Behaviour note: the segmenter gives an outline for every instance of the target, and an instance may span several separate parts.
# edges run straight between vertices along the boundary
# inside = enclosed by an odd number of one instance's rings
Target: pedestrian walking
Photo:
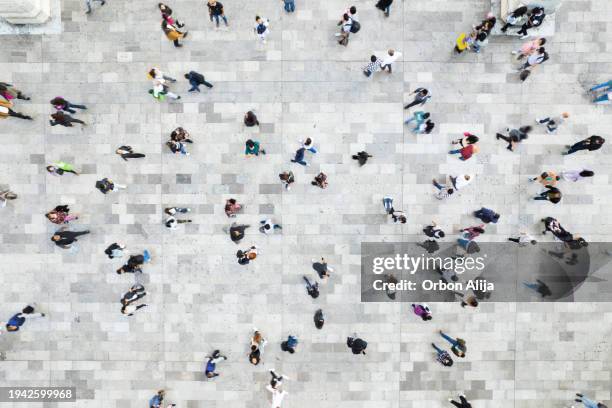
[[[269,34],[270,30],[269,29],[269,19],[265,19],[259,16],[255,16],[255,24],[254,31],[263,44],[267,43],[266,42],[266,38]]]
[[[149,306],[146,304],[142,304],[136,305],[132,303],[128,304],[126,304],[121,307],[121,313],[129,317],[129,316],[133,316],[135,312],[143,308]]]
[[[265,155],[266,151],[260,147],[260,143],[259,142],[248,139],[245,143],[246,147],[245,150],[245,154],[247,157],[252,156],[259,156],[259,154]]]
[[[449,174],[448,179],[454,188],[456,190],[460,190],[464,188],[472,182],[474,178],[474,175],[468,174],[463,174],[455,176]]]
[[[247,111],[244,117],[244,125],[248,127],[259,126],[259,122],[257,117],[255,113],[252,111]]]
[[[501,139],[508,142],[507,149],[513,151],[517,144],[528,138],[529,131],[531,133],[532,127],[530,126],[523,126],[518,129],[514,129],[506,128],[506,132],[508,132],[508,137],[500,133],[496,133],[496,138],[497,140]]]
[[[205,374],[207,378],[211,379],[220,375],[220,374],[216,372],[216,365],[221,361],[227,360],[226,356],[221,354],[220,350],[214,350],[212,354],[206,358],[208,358],[205,369]]]
[[[361,354],[365,355],[366,353],[365,351],[367,347],[368,343],[364,340],[356,336],[358,335],[356,334],[355,333],[353,337],[347,337],[347,347],[349,347],[350,348],[352,353],[356,355],[360,355]]]
[[[430,309],[427,304],[412,304],[411,306],[413,311],[415,315],[419,316],[423,321],[428,321],[432,319],[432,314]]]
[[[5,326],[8,332],[12,332],[19,331],[22,326],[24,325],[27,320],[38,318],[46,316],[45,313],[35,312],[35,307],[29,305],[24,308],[21,312],[14,315],[9,319]]]
[[[466,147],[473,144],[477,143],[479,140],[478,136],[474,135],[469,132],[464,132],[462,138],[451,141],[451,144],[457,144],[462,148]]]
[[[393,0],[379,0],[376,4],[376,8],[377,8],[382,11],[383,11],[385,17],[389,17],[391,4],[393,3]]]
[[[92,12],[92,8],[93,2],[97,1],[98,2],[100,3],[100,6],[104,6],[106,3],[106,1],[104,0],[84,0],[85,2],[86,10],[85,14],[89,14]]]
[[[581,402],[585,407],[586,408],[608,408],[603,403],[597,402],[593,400],[587,399],[584,395],[580,393],[576,393],[576,397],[578,397],[574,400],[577,402]]]
[[[446,334],[440,329],[439,334],[451,344],[451,351],[457,356],[464,359],[467,349],[465,340],[458,338],[454,338]]]
[[[162,404],[165,396],[165,391],[163,390],[159,390],[149,401],[149,408],[163,408]]]
[[[422,231],[424,232],[427,237],[432,238],[435,240],[441,239],[445,237],[445,234],[443,230],[439,228],[438,227],[435,221],[432,221],[430,225],[426,226]]]
[[[433,180],[432,178],[432,183],[437,190],[435,197],[439,200],[441,200],[450,197],[455,192],[454,188],[451,187],[451,185],[445,184],[441,184],[434,178]]]
[[[102,180],[96,181],[95,187],[101,192],[101,193],[106,194],[111,191],[118,191],[121,189],[125,189],[128,187],[125,185],[123,185],[115,183],[115,182],[108,178],[103,178]]]
[[[427,89],[423,88],[417,88],[417,89],[408,95],[415,95],[413,101],[408,104],[404,107],[404,109],[408,109],[414,106],[419,105],[423,105],[431,98],[431,94],[430,93]]]
[[[21,90],[17,89],[14,85],[4,82],[0,82],[0,94],[5,100],[9,102],[13,100],[13,99],[30,100],[31,98],[25,95]]]
[[[357,155],[352,155],[352,159],[355,160],[357,160],[360,166],[362,166],[366,164],[369,158],[373,157],[373,156],[364,151],[361,151],[356,154]]]
[[[178,219],[174,216],[170,216],[169,218],[168,216],[164,222],[165,227],[170,229],[174,229],[178,228],[178,225],[181,224],[192,223],[192,219]]]
[[[237,203],[236,199],[231,198],[227,200],[226,201],[224,209],[226,216],[230,218],[235,218],[238,212],[242,209],[241,205]]]
[[[306,285],[307,292],[309,296],[310,296],[314,299],[318,298],[320,294],[319,291],[318,286],[319,286],[317,282],[313,283],[305,276],[303,276],[303,279]]]
[[[533,290],[537,293],[543,298],[547,297],[552,295],[552,292],[549,287],[545,283],[540,280],[536,279],[536,281],[535,282],[531,282],[523,281],[523,285],[529,289]]]
[[[536,245],[537,241],[529,234],[525,232],[521,231],[518,236],[517,238],[512,237],[508,238],[508,241],[517,243],[520,247],[523,247],[528,245],[526,244]]]
[[[549,201],[554,204],[556,204],[560,202],[562,197],[562,194],[560,190],[555,187],[553,187],[549,185],[547,185],[545,191],[541,192],[538,196],[534,197],[534,200],[545,200]]]
[[[245,230],[251,226],[249,225],[233,223],[231,224],[231,225],[228,232],[232,241],[237,244],[244,238],[245,234]]]
[[[533,54],[538,50],[543,47],[546,42],[546,38],[538,38],[533,40],[526,42],[522,45],[520,49],[514,50],[512,52],[513,55],[517,55],[517,60],[521,60],[522,58],[527,57]]]
[[[259,364],[262,352],[267,342],[260,332],[255,328],[251,337],[251,342],[250,349],[249,360],[251,364],[255,365]]]
[[[482,224],[481,225],[469,227],[462,229],[458,230],[463,234],[461,234],[463,238],[464,238],[471,241],[478,237],[480,235],[485,233],[484,226],[486,225]]]
[[[271,219],[260,220],[260,226],[259,231],[262,233],[267,234],[271,234],[275,232],[275,230],[279,230],[282,229],[282,226],[273,222]]]
[[[188,36],[188,31],[183,32],[179,31],[177,26],[170,24],[164,19],[161,23],[161,28],[164,34],[166,35],[167,39],[173,43],[174,47],[178,48],[184,46],[180,41]]]
[[[131,255],[123,266],[116,271],[117,274],[132,273],[142,273],[142,266],[146,263],[150,262],[151,256],[148,250],[144,250],[142,254],[135,255]]]
[[[69,249],[74,242],[78,241],[77,237],[91,233],[89,230],[79,231],[71,231],[67,230],[67,227],[63,227],[54,233],[50,240],[57,246],[64,249]]]
[[[479,218],[482,222],[486,224],[491,223],[497,223],[500,217],[500,214],[491,209],[486,208],[484,207],[480,207],[482,208],[478,210],[473,213],[473,215],[477,218]]]
[[[461,300],[460,304],[462,308],[465,308],[465,306],[476,307],[480,304],[479,303],[476,297],[468,291],[468,292],[464,293],[453,291],[453,294],[460,297],[462,299]]]
[[[574,170],[562,171],[561,173],[561,177],[566,181],[576,182],[582,179],[595,176],[593,171],[587,169],[581,168],[582,169]]]
[[[11,101],[0,101],[0,119],[4,119],[8,117],[14,117],[26,120],[34,120],[31,116],[23,114],[24,113],[17,112],[12,109],[13,105]]]
[[[596,85],[589,89],[589,92],[591,92],[592,102],[599,105],[609,104],[612,97],[612,80]]]
[[[108,257],[110,259],[123,257],[123,250],[127,247],[123,244],[117,243],[113,243],[107,247],[104,252]]]
[[[291,188],[291,184],[295,183],[295,178],[293,173],[291,171],[280,173],[279,176],[280,179],[282,184],[288,192]]]
[[[298,141],[305,150],[315,154],[317,153],[317,149],[314,146],[314,142],[312,138],[309,137],[305,139],[307,140],[300,140]]]
[[[309,165],[305,160],[305,153],[306,149],[303,147],[298,148],[295,153],[294,159],[291,160],[291,162],[300,164],[304,166],[309,166]]]
[[[348,13],[345,13],[342,18],[340,25],[340,32],[335,34],[336,37],[338,37],[338,44],[345,46],[348,46],[349,38],[351,33],[357,33],[360,29],[360,23],[355,19],[350,17]]]
[[[284,4],[284,9],[286,12],[291,13],[295,11],[295,1],[293,0],[281,0]]]
[[[88,108],[84,105],[80,104],[74,104],[70,102],[61,96],[56,96],[58,97],[53,98],[50,102],[54,107],[57,111],[65,111],[74,114],[78,112],[72,108],[75,108],[85,110]]]
[[[528,13],[528,17],[527,21],[523,24],[521,28],[517,33],[521,35],[520,39],[526,39],[529,35],[527,30],[538,27],[542,24],[546,16],[543,7],[536,6]]]
[[[449,402],[454,406],[458,408],[472,408],[472,406],[466,398],[465,395],[459,395],[460,402],[458,402],[452,399],[449,399]]]
[[[269,371],[271,375],[271,379],[269,385],[272,389],[277,389],[282,386],[282,383],[284,379],[288,379],[290,378],[282,374],[280,374],[280,375],[276,373],[274,368],[271,368]]]
[[[317,186],[322,189],[324,189],[328,187],[327,176],[322,172],[320,172],[314,179],[311,183],[313,186]]]
[[[547,186],[555,187],[560,179],[560,176],[558,175],[553,171],[542,172],[539,176],[533,178],[529,178],[530,183],[531,182],[535,182],[536,181],[546,187]]]
[[[563,242],[568,242],[573,240],[574,238],[573,234],[566,230],[559,222],[559,221],[552,217],[547,217],[541,220],[544,224],[545,230],[541,233],[545,234],[548,232],[550,232],[559,240]]]
[[[460,155],[459,159],[463,161],[465,161],[469,159],[475,154],[479,153],[479,148],[477,144],[468,144],[468,145],[459,149],[451,150],[450,149],[449,154],[458,154]]]
[[[426,120],[430,118],[430,113],[428,112],[421,111],[417,111],[415,112],[414,112],[412,117],[409,118],[404,121],[404,124],[408,124],[412,122],[413,121],[415,121],[416,128],[417,128],[422,124],[426,122]]]
[[[565,155],[569,155],[581,150],[595,151],[601,148],[605,142],[605,140],[602,136],[593,135],[588,138],[576,143],[573,145],[565,145],[568,151],[561,154]]]
[[[201,92],[199,86],[204,85],[209,88],[213,88],[212,84],[206,81],[204,75],[195,71],[190,71],[183,76],[190,82],[191,88],[187,92],[195,92],[193,91]]]
[[[371,77],[373,74],[381,69],[381,61],[377,59],[376,55],[371,55],[370,59],[370,63],[363,67],[363,74],[367,77]]]
[[[508,14],[505,19],[505,24],[501,27],[501,32],[506,33],[509,27],[514,27],[521,26],[526,20],[528,16],[527,13],[528,9],[527,6],[522,5],[517,8]]]
[[[402,53],[398,52],[393,49],[389,49],[386,55],[382,58],[381,65],[381,70],[383,71],[387,70],[390,75],[392,72],[392,65],[398,58],[402,57]]]
[[[312,264],[312,268],[316,271],[320,279],[324,280],[325,279],[330,277],[330,273],[334,271],[334,269],[328,266],[328,264],[325,258],[321,257],[320,261],[316,261],[315,259],[311,259]]]
[[[528,74],[524,74],[530,70],[541,64],[549,59],[549,56],[544,47],[541,47],[535,51],[535,52],[528,56],[526,61],[524,64],[517,68],[517,72],[521,72],[521,79],[525,80]]]
[[[71,221],[79,219],[78,214],[73,215],[69,214],[70,210],[68,205],[58,205],[52,210],[45,214],[46,218],[51,222],[55,224],[67,224]]]
[[[78,123],[84,126],[86,126],[85,122],[79,119],[73,118],[72,116],[65,114],[61,111],[58,111],[50,115],[51,120],[50,118],[49,122],[51,126],[60,125],[66,127],[73,127],[72,123]]]
[[[324,325],[325,319],[322,309],[318,309],[315,313],[313,318],[314,320],[315,327],[320,330],[321,329],[322,329]]]
[[[13,192],[9,190],[3,190],[5,191],[0,191],[0,208],[2,208],[6,207],[8,201],[17,199],[18,195]]]
[[[142,153],[135,153],[132,147],[130,146],[124,145],[116,149],[115,153],[121,157],[124,161],[128,161],[129,158],[142,158],[146,157],[146,155]]]
[[[297,345],[298,345],[298,339],[297,337],[293,335],[289,335],[285,341],[281,342],[281,350],[293,354],[295,353]],[[283,378],[287,378],[285,375]]]
[[[546,125],[547,133],[551,134],[555,133],[559,126],[569,117],[569,113],[563,112],[557,117],[545,117],[534,120],[539,124]]]
[[[249,264],[252,260],[255,260],[259,252],[256,246],[252,246],[246,250],[241,250],[237,251],[236,257],[238,258],[238,263],[241,265],[245,265]]]
[[[288,393],[287,391],[280,391],[268,385],[266,388],[272,395],[272,397],[271,408],[281,408],[282,402],[284,398]]]
[[[435,343],[431,343],[432,347],[435,349],[436,353],[436,360],[442,364],[443,366],[450,367],[452,366],[454,362],[453,362],[452,358],[449,353],[442,349],[438,347]]]
[[[435,127],[435,123],[434,123],[429,119],[428,118],[425,122],[421,123],[415,127],[412,131],[413,133],[418,134],[430,134],[434,127]]]
[[[223,4],[215,0],[208,0],[208,8],[210,20],[212,23],[214,18],[216,25],[217,30],[220,24],[220,19],[222,19],[226,27],[228,26],[228,21],[226,17],[224,12],[224,8]]]
[[[146,291],[143,285],[139,284],[135,284],[130,287],[130,289],[122,296],[121,301],[122,305],[127,305],[137,301],[145,296],[146,296]]]
[[[166,145],[173,154],[178,154],[182,155],[189,156],[190,154],[187,150],[186,144],[185,143],[172,140],[166,141]]]

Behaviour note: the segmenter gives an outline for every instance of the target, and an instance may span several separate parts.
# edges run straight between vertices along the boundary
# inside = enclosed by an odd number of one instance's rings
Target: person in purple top
[[[418,316],[422,318],[422,320],[427,321],[432,319],[432,315],[428,305],[424,304],[411,304],[414,313]]]

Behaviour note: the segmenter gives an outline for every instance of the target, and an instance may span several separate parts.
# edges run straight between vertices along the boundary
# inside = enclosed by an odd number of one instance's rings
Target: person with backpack
[[[237,244],[244,238],[245,234],[245,230],[250,227],[250,225],[242,224],[238,224],[235,222],[233,222],[230,227],[228,231],[227,229],[224,231],[228,232],[232,241],[233,242]]]
[[[313,318],[314,320],[315,327],[320,330],[321,329],[323,328],[325,319],[324,316],[322,309],[318,309],[315,313]]]
[[[123,250],[127,247],[123,244],[115,243],[113,243],[107,247],[104,252],[108,257],[110,259],[123,257]]]
[[[249,357],[249,362],[254,365],[258,365],[261,359],[261,355],[267,342],[260,332],[256,329],[254,329],[253,334],[250,341],[251,341]]]
[[[553,171],[545,171],[547,172],[542,172],[539,176],[527,179],[531,182],[538,182],[544,186],[549,186],[554,187],[558,184],[556,183],[562,178]]]
[[[78,111],[71,108],[75,108],[85,110],[88,108],[84,105],[74,104],[60,96],[57,96],[50,101],[50,104],[58,111],[65,111],[74,114]]]
[[[205,375],[209,380],[220,375],[220,374],[215,371],[217,363],[221,361],[227,360],[227,356],[221,355],[220,350],[214,350],[211,356],[207,356],[208,360],[206,364],[205,371]]]
[[[530,126],[523,126],[518,129],[511,129],[507,128],[508,136],[504,136],[504,135],[500,133],[496,133],[496,138],[497,140],[501,139],[508,142],[507,149],[513,151],[517,144],[528,138],[529,131],[531,133],[532,127]]]
[[[322,257],[319,262],[314,259],[311,259],[312,264],[312,268],[316,271],[320,279],[325,279],[330,277],[330,272],[332,272],[335,270],[333,268],[329,267],[327,261]]]
[[[269,19],[265,19],[259,16],[256,16],[255,19],[256,23],[254,29],[255,34],[256,34],[264,45],[266,42],[266,38],[270,31],[268,27],[269,27]]]
[[[0,94],[5,100],[9,102],[14,99],[29,100],[32,99],[27,96],[20,90],[10,83],[0,82]]]
[[[450,367],[452,366],[454,362],[453,362],[452,358],[449,353],[442,349],[438,347],[435,343],[431,343],[432,347],[435,349],[436,353],[436,360],[442,364],[443,366]]]
[[[183,46],[179,40],[183,39],[187,37],[188,33],[187,31],[183,32],[178,30],[178,26],[174,24],[169,24],[167,20],[162,20],[161,24],[161,28],[163,32],[166,36],[169,41],[173,42],[174,47],[179,48]]]
[[[117,184],[112,181],[111,179],[107,178],[103,178],[102,180],[96,181],[95,187],[101,192],[101,193],[106,194],[111,191],[118,191],[121,189],[125,189],[128,187],[125,185]]]
[[[204,75],[195,71],[190,71],[183,76],[190,82],[191,88],[187,92],[193,92],[195,91],[200,92],[199,86],[204,85],[209,88],[211,88],[214,86],[212,84],[206,81]]]
[[[78,214],[74,215],[69,214],[70,210],[68,205],[58,205],[52,210],[45,214],[46,218],[51,222],[58,225],[63,224],[67,224],[71,221],[76,220],[79,218]]]
[[[224,208],[225,215],[229,218],[235,218],[238,213],[238,212],[242,210],[242,206],[238,203],[236,199],[232,198],[231,198],[227,200],[226,201]]]
[[[491,223],[497,223],[500,217],[500,214],[496,213],[495,211],[484,207],[480,207],[482,208],[478,210],[473,213],[473,215],[477,218],[479,218],[482,222],[486,224]]]
[[[505,24],[501,27],[501,32],[506,33],[509,27],[517,26],[523,22],[526,17],[528,9],[527,6],[522,5],[507,15],[505,20]]]
[[[250,261],[255,260],[258,254],[258,250],[256,246],[251,246],[250,248],[244,251],[242,250],[237,251],[236,256],[238,259],[238,263],[241,265],[246,265],[250,263]]]
[[[251,139],[248,139],[245,143],[245,154],[247,157],[254,156],[259,156],[259,154],[265,155],[266,151],[260,147],[260,143]]]
[[[576,143],[573,145],[565,145],[568,150],[567,152],[563,152],[562,155],[569,155],[581,150],[594,151],[600,149],[604,144],[606,140],[602,137],[597,135],[593,135],[588,138]]]
[[[432,314],[430,309],[427,304],[412,304],[411,306],[413,311],[415,315],[419,316],[423,321],[428,321],[432,319]]]
[[[608,408],[605,404],[591,400],[587,398],[582,394],[580,393],[575,393],[576,397],[578,397],[574,400],[577,402],[581,402],[585,407],[586,408]]]
[[[371,77],[373,74],[381,69],[381,61],[377,59],[376,55],[371,55],[370,59],[370,63],[369,63],[364,67],[363,68],[363,74],[367,77]]]
[[[354,333],[354,337],[347,337],[347,345],[351,350],[352,354],[359,355],[361,354],[366,355],[365,351],[368,345],[366,341],[356,336],[358,335]]]
[[[472,406],[466,398],[465,395],[459,395],[460,401],[461,402],[458,402],[452,399],[449,399],[449,402],[454,406],[458,408],[472,408]]]
[[[441,239],[445,237],[445,234],[443,230],[439,228],[436,227],[438,227],[435,221],[432,221],[430,225],[426,226],[422,231],[424,232],[427,237],[432,238],[435,240]]]
[[[458,338],[453,338],[444,333],[442,330],[439,330],[439,334],[446,340],[451,344],[451,351],[457,356],[463,358],[465,357],[467,349],[465,340]]]
[[[14,332],[19,331],[21,327],[25,324],[26,320],[35,318],[46,317],[45,313],[35,313],[35,307],[28,305],[19,313],[12,316],[5,325],[7,332]]]
[[[324,189],[328,187],[327,175],[322,172],[320,172],[314,179],[311,183],[311,185],[316,186],[322,189]]]
[[[291,354],[295,353],[295,350],[298,344],[298,340],[297,336],[289,335],[286,341],[281,342],[281,350],[284,351],[288,352]],[[281,381],[282,379],[284,377],[281,377]]]
[[[313,283],[311,283],[309,279],[305,276],[302,277],[305,282],[308,295],[315,299],[319,297],[319,293],[318,284],[317,282]]]
[[[519,72],[523,72],[528,71],[548,60],[549,56],[544,47],[540,47],[537,51],[528,56],[527,61],[516,70]]]
[[[308,165],[310,164],[305,161],[305,154],[306,148],[304,147],[300,147],[300,148],[296,150],[295,154],[293,159],[291,159],[291,162],[300,164],[304,166],[310,166]]]
[[[546,15],[545,16],[544,8],[538,6],[530,10],[528,20],[523,24],[521,28],[517,33],[518,34],[523,35],[519,38],[524,39],[529,36],[528,29],[538,27],[542,24],[544,20]]]

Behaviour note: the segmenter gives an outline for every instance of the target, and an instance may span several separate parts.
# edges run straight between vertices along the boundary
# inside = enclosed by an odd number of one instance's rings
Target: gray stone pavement
[[[355,0],[363,27],[346,49],[333,42],[336,20],[349,4],[341,1],[298,1],[296,14],[285,15],[280,1],[224,1],[231,28],[215,31],[201,0],[172,1],[170,5],[191,31],[182,49],[175,49],[160,32],[156,1],[111,1],[88,17],[80,0],[64,0],[62,36],[3,37],[0,53],[0,75],[33,95],[32,102],[19,101],[18,108],[37,117],[32,123],[11,119],[2,121],[3,151],[0,155],[0,182],[21,196],[2,210],[0,312],[4,319],[34,300],[49,318],[28,322],[20,332],[0,335],[0,384],[5,386],[74,385],[80,400],[72,404],[0,404],[4,407],[142,407],[158,387],[181,407],[268,407],[268,368],[287,374],[285,407],[414,408],[449,406],[445,399],[465,391],[476,407],[564,407],[580,389],[598,400],[610,401],[612,385],[612,304],[484,304],[476,310],[461,309],[458,304],[433,304],[434,320],[425,324],[412,315],[407,304],[360,304],[359,242],[412,239],[432,219],[453,233],[477,221],[469,213],[484,204],[503,214],[481,239],[501,242],[522,227],[538,234],[540,217],[551,215],[592,242],[612,240],[609,148],[562,158],[561,147],[595,133],[610,138],[612,114],[608,108],[589,105],[584,86],[611,78],[612,8],[606,0],[566,0],[557,18],[556,35],[546,44],[552,58],[522,85],[518,80],[510,52],[521,43],[515,39],[495,37],[481,54],[450,55],[456,35],[478,21],[489,8],[488,0],[397,0],[388,19],[373,7],[374,1]],[[119,314],[119,299],[133,278],[114,274],[122,261],[106,259],[102,250],[113,241],[124,241],[132,254],[148,248],[154,256],[143,277],[149,306],[130,319]],[[539,190],[525,181],[530,174],[588,166],[597,172],[594,180],[563,186],[564,198],[560,205],[528,201]],[[78,251],[61,251],[48,241],[54,227],[42,215],[61,201],[83,215],[74,228],[91,228],[92,234],[80,240]],[[536,117],[568,110],[572,118],[553,136],[538,128],[515,154],[493,139],[496,130],[531,123]],[[434,134],[414,136],[402,123],[409,92],[420,85],[431,89],[434,98],[425,107],[436,123]],[[57,94],[90,107],[81,117],[91,124],[84,128],[48,127],[49,100]],[[438,328],[468,340],[468,357],[449,369],[436,364],[429,342],[438,340]],[[184,99],[162,104],[149,97],[146,72],[152,65],[180,78],[174,87]],[[476,181],[451,200],[439,202],[432,195],[431,178],[449,173],[476,172]],[[301,275],[314,276],[309,259],[325,256],[337,270],[316,301],[306,296]],[[224,200],[231,197],[246,205],[238,220],[253,225],[242,245],[235,246],[221,230],[230,223],[223,213]],[[391,76],[382,72],[367,80],[359,71],[373,51],[379,54],[391,46],[404,54]],[[481,135],[482,152],[465,164],[446,154],[450,142],[465,130]],[[196,140],[189,157],[173,157],[161,144],[178,124],[189,130]],[[194,223],[173,231],[163,229],[161,211],[167,204],[192,206]],[[299,139],[313,136],[320,151],[307,169],[288,163]],[[269,340],[261,366],[249,366],[246,356],[251,328],[261,329]],[[410,219],[406,226],[388,225],[379,200],[390,193]],[[230,356],[214,381],[203,380],[203,360],[216,347]],[[189,95],[182,74],[192,69],[203,73],[216,87]],[[56,178],[44,175],[44,165],[60,159],[74,163],[83,174]],[[258,12],[272,21],[267,45],[258,45],[251,29]],[[355,332],[370,342],[367,356],[353,357],[345,346],[345,337]],[[263,254],[246,268],[235,264],[235,250],[256,243]],[[130,187],[125,191],[103,195],[94,189],[95,180],[107,176]],[[267,216],[283,224],[282,235],[262,236],[254,226]],[[244,159],[244,141],[251,136],[261,141],[269,155]],[[282,191],[276,174],[291,167],[298,180],[291,192]],[[125,163],[113,153],[123,143],[148,156]],[[262,124],[258,131],[242,127],[241,116],[254,107]],[[300,338],[297,354],[281,353],[279,343],[290,333]],[[320,170],[329,175],[329,189],[317,190],[308,183]],[[375,157],[360,169],[349,155],[364,148]],[[328,318],[323,331],[314,329],[311,315],[321,306]]]

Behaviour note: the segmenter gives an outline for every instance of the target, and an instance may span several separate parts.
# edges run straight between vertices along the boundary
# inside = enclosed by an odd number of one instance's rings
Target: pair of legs
[[[547,117],[545,118],[535,120],[540,124],[545,124],[547,128],[548,133],[552,133],[556,131],[558,127],[557,123],[551,118]]]
[[[567,155],[572,154],[578,151],[582,150],[586,150],[587,148],[586,146],[581,143],[583,142],[579,142],[569,147],[568,151],[565,153],[563,154]]]
[[[461,149],[455,149],[457,150],[453,150],[449,151],[449,154],[459,154],[461,153]],[[466,159],[462,157],[460,157],[460,160],[465,161]]]
[[[65,122],[59,122],[54,120],[50,120],[49,122],[51,126],[61,125],[67,127],[72,127],[72,123],[78,123],[83,125],[87,124],[83,121],[75,118],[67,117]]]
[[[304,166],[308,166],[308,164],[304,159],[298,160],[293,159],[292,161],[291,159],[291,162],[300,164]]]
[[[585,408],[598,408],[599,405],[598,402],[591,400],[587,398],[582,394],[578,393],[576,393],[577,398],[574,400],[577,402],[581,402],[584,404]]]
[[[455,339],[440,331],[440,335],[451,344],[452,347],[457,347],[459,344],[456,339]]]
[[[463,395],[460,395],[459,398],[460,398],[460,402],[455,401],[451,399],[449,402],[458,408],[471,408],[471,405]]]
[[[414,106],[418,105],[422,105],[424,104],[426,100],[424,99],[419,98],[415,98],[412,102],[405,106],[404,105],[404,109],[408,109]]]
[[[548,200],[548,190],[541,192],[538,196],[534,197],[534,200]]]
[[[294,0],[284,0],[284,8],[286,12],[294,12],[295,10],[295,4]]]
[[[392,214],[394,210],[393,205],[393,198],[389,197],[384,197],[383,200],[383,204],[384,208],[387,213],[388,214]]]
[[[216,14],[212,15],[211,13],[210,18],[210,19],[212,22],[214,17],[214,19],[218,28],[220,24],[220,19],[222,19],[227,27],[228,25],[228,21],[225,15],[223,14]]]
[[[199,83],[199,82],[193,79],[190,79],[189,82],[190,82],[191,88],[188,92],[192,92],[195,91],[200,92],[199,85],[204,85],[209,88],[211,88],[214,86],[205,80],[203,83]]]
[[[73,104],[67,101],[66,104],[66,105],[63,109],[63,110],[73,114],[77,112],[72,108],[82,109],[84,110],[88,108],[85,105]]]
[[[8,109],[8,115],[12,117],[15,117],[27,120],[32,120],[32,117],[21,113],[20,112],[16,112],[9,108]]]
[[[87,9],[86,13],[88,14],[91,13],[92,9],[92,5],[93,1],[98,1],[102,7],[105,3],[105,0],[85,0],[85,2]]]

